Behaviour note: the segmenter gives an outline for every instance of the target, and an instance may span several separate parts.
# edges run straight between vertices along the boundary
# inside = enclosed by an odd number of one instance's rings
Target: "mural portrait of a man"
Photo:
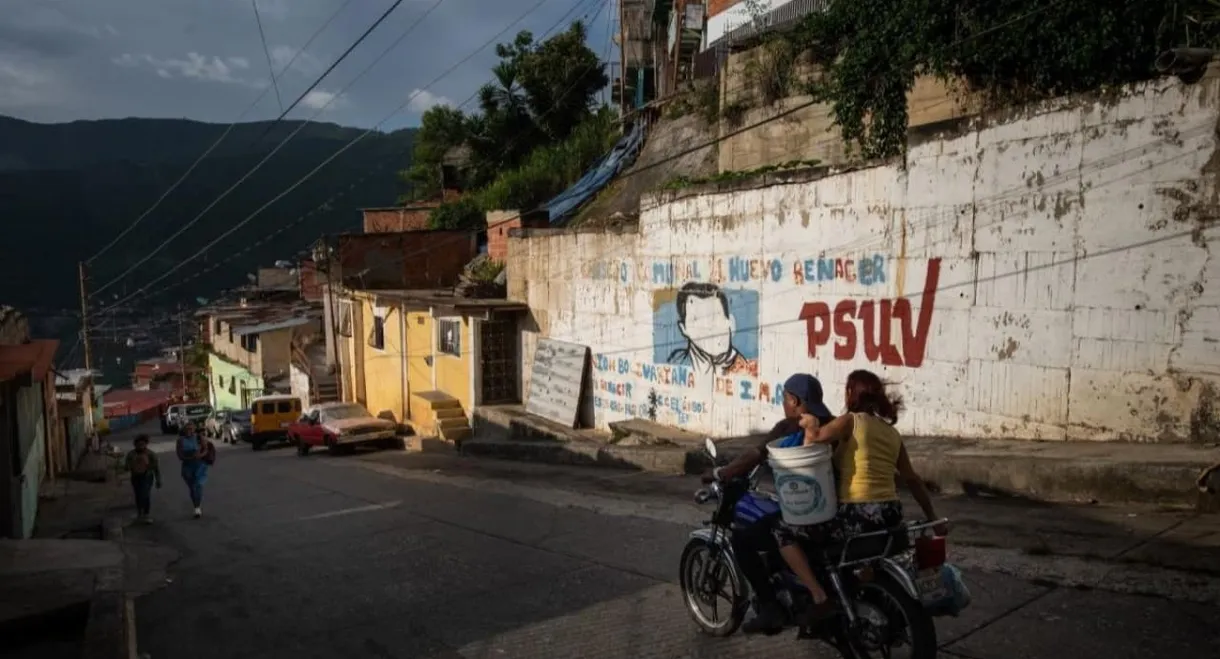
[[[685,346],[674,350],[666,361],[670,363],[688,365],[704,373],[757,375],[757,359],[747,359],[734,344],[734,335],[737,329],[728,298],[723,290],[715,284],[698,282],[688,282],[679,289],[674,303],[677,317],[677,329],[686,342]]]

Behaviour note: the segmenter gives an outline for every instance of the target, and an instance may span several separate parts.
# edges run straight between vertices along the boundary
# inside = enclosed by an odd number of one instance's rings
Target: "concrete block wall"
[[[741,102],[747,109],[737,125],[722,119],[719,129],[722,140],[718,144],[719,172],[744,171],[795,161],[817,160],[826,165],[841,165],[858,158],[852,156],[834,123],[831,103],[810,103],[812,96],[798,95],[785,98],[770,106],[762,105],[754,79],[757,75],[748,64],[765,45],[751,50],[729,55],[721,77],[722,109]],[[918,77],[908,95],[908,127],[916,128],[976,114],[982,106],[980,100],[935,77]],[[802,81],[819,76],[818,68],[804,57],[798,59],[794,77]],[[783,113],[781,118],[767,121]]]
[[[522,339],[527,373],[537,335],[589,345],[594,354],[594,404],[597,426],[637,416],[719,437],[762,431],[781,417],[779,385],[793,371],[813,372],[824,381],[831,410],[841,409],[841,386],[850,371],[863,367],[878,373],[906,398],[901,430],[916,435],[1045,439],[1207,442],[1220,439],[1220,272],[1207,233],[1216,211],[1220,81],[1214,71],[1193,87],[1166,79],[1132,87],[1116,99],[1070,98],[979,121],[970,129],[913,145],[903,166],[880,166],[763,188],[668,192],[643,201],[638,234],[520,231],[509,239],[510,296],[530,303],[532,328]]]

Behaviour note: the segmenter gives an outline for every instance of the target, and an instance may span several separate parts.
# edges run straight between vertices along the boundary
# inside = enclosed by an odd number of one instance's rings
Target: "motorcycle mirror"
[[[713,440],[709,437],[705,439],[705,449],[709,455],[713,459],[717,457],[717,451],[716,446]]]

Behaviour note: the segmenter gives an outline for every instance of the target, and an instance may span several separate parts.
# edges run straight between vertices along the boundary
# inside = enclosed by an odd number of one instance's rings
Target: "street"
[[[547,471],[455,456],[390,452],[337,457],[321,454],[301,459],[290,448],[253,453],[247,445],[221,446],[205,494],[203,519],[195,520],[172,453],[163,454],[165,488],[154,491],[152,527],[129,526],[129,539],[170,545],[182,553],[163,588],[137,599],[139,651],[154,658],[335,657],[789,657],[834,656],[828,647],[794,640],[795,631],[768,638],[699,636],[688,618],[677,587],[677,561],[691,526],[681,521],[702,514],[690,500],[687,481],[676,482],[664,496],[632,484],[632,474],[577,468],[555,471],[554,499],[546,501]],[[1181,598],[1113,592],[1105,588],[1063,587],[1049,581],[964,565],[975,603],[961,617],[936,620],[943,656],[986,658],[1201,656],[1220,641],[1215,593]],[[172,452],[172,438],[155,436],[155,450]],[[582,480],[600,492],[580,492]]]

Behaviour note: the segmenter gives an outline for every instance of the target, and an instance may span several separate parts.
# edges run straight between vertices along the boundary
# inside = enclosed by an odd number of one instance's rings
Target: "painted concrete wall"
[[[436,390],[443,392],[457,399],[461,404],[463,409],[469,412],[475,403],[471,395],[472,369],[472,357],[475,346],[472,334],[473,323],[470,318],[457,317],[448,319],[460,321],[458,326],[460,333],[460,357],[441,352],[439,348],[440,340],[438,336],[436,354],[434,362],[436,370]]]
[[[523,356],[528,366],[538,335],[585,344],[593,350],[596,425],[639,416],[721,437],[764,430],[781,417],[779,385],[792,371],[810,371],[824,380],[831,409],[839,409],[842,384],[850,370],[868,367],[894,383],[908,405],[899,428],[920,435],[1096,440],[1215,441],[1220,434],[1216,413],[1220,368],[1220,267],[1203,232],[1215,209],[1220,88],[1215,71],[1194,87],[1166,80],[1133,87],[1117,100],[1065,99],[978,123],[978,129],[911,146],[905,167],[879,166],[772,187],[699,194],[686,190],[644,200],[638,233],[524,230],[509,242],[510,297],[529,302],[537,331],[523,335]]]
[[[379,306],[375,308],[373,300],[365,298],[358,300],[363,317],[364,335],[358,338],[365,342],[364,363],[364,375],[368,409],[374,416],[391,417],[397,422],[404,421],[406,393],[403,389],[403,339],[400,307]],[[369,345],[369,334],[373,332],[375,315],[384,318],[384,344],[381,349]]]
[[[308,407],[311,403],[311,391],[309,374],[294,363],[290,367],[290,390],[292,394],[301,400],[303,407]]]
[[[409,395],[409,419],[416,424],[430,424],[432,420],[431,410],[427,403],[415,395],[435,389],[433,351],[435,327],[430,313],[426,311],[408,311],[406,319],[406,337],[407,355],[406,364]],[[419,430],[431,429],[431,425]]]
[[[209,352],[209,372],[211,379],[209,387],[212,395],[211,403],[215,409],[244,409],[246,405],[243,395],[243,389],[258,389],[245,397],[251,400],[264,389],[264,380],[247,369]]]

